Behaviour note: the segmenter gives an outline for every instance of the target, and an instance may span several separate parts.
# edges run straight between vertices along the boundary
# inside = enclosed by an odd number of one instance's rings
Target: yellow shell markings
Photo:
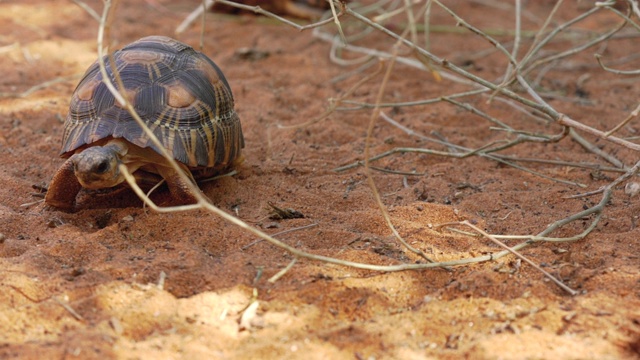
[[[219,87],[220,81],[221,81],[219,76],[215,69],[205,60],[198,57],[195,67],[203,72],[205,76],[210,82],[210,83],[215,84],[216,87]]]
[[[196,100],[195,96],[179,83],[175,85],[169,85],[165,86],[168,92],[167,105],[171,107],[178,108],[184,108],[190,106]]]
[[[178,118],[175,128],[170,129],[175,133],[179,133],[178,139],[181,143],[188,160],[189,165],[198,163],[195,152],[197,145],[196,129],[179,129],[180,118]],[[189,107],[198,112],[200,119],[205,119],[207,105],[196,99]],[[211,144],[210,142],[207,151],[210,154],[214,154]],[[186,110],[186,107],[181,109],[172,109],[175,113]],[[207,164],[212,163],[211,158],[215,158],[215,156],[209,156],[208,158]],[[200,125],[205,127],[205,122]],[[170,124],[168,127],[171,128]]]
[[[75,91],[75,95],[71,100],[71,106],[75,106],[77,108],[84,108],[88,110],[84,113],[78,112],[73,113],[69,112],[64,129],[63,139],[69,139],[69,134],[75,129],[80,126],[86,126],[91,127],[91,131],[89,133],[94,135],[89,141],[96,141],[98,137],[95,135],[99,124],[98,120],[97,108],[93,106],[89,106],[93,103],[96,87],[101,81],[95,78],[92,78],[85,82]],[[75,139],[73,142],[77,142]]]
[[[125,68],[132,65],[136,65],[140,64],[144,66],[146,71],[141,72],[141,76],[144,72],[151,82],[153,80],[152,74],[160,75],[160,70],[155,63],[162,58],[156,53],[137,51],[124,51],[118,53],[115,60],[118,73],[121,74]],[[135,97],[139,89],[128,88],[120,89],[116,86],[120,93],[126,100],[130,104],[135,108],[136,106]],[[135,144],[143,145],[147,140],[147,136],[143,132],[140,137],[132,141]],[[165,137],[158,138],[168,150],[172,153],[172,146],[165,141]],[[114,105],[123,111],[127,111],[126,106],[114,100]],[[153,122],[145,121],[145,123],[153,132],[155,127]],[[109,72],[111,77],[115,78],[115,76]]]
[[[95,90],[95,86],[101,82],[93,79],[76,91],[77,99],[72,99],[72,104],[77,103],[76,107],[80,107],[83,106],[89,110],[84,114],[77,112],[72,115],[71,112],[67,118],[67,123],[72,123],[74,127],[93,122],[97,119],[98,115],[95,107],[89,105],[93,100]],[[79,104],[81,102],[87,105]]]
[[[117,73],[122,73],[128,66],[137,65],[144,65],[145,71],[140,74],[146,74],[151,82],[162,75],[161,70],[158,65],[158,62],[162,62],[163,58],[162,54],[147,51],[131,50],[119,52],[115,60]],[[163,135],[158,138],[171,154],[173,152],[173,146],[174,136],[172,131],[163,131]],[[135,107],[136,104],[135,99],[139,89],[126,88],[118,90],[127,101]],[[144,131],[140,137],[131,142],[142,145],[149,141]],[[156,121],[144,121],[152,132],[159,125]],[[91,130],[92,136],[88,139],[95,142],[99,137],[96,133],[96,128]],[[100,83],[101,75],[99,79],[93,78],[87,86],[94,86]],[[116,101],[113,104],[124,111],[127,111],[125,106]],[[94,115],[89,118],[101,121]]]
[[[196,132],[194,129],[190,129],[188,135],[188,141],[187,140],[187,136],[182,136],[180,137],[185,145],[186,152],[188,156],[189,163],[197,163],[196,155],[195,153],[195,149],[197,145]],[[188,134],[183,134],[186,135]],[[188,142],[188,146],[187,145]]]
[[[214,87],[215,91],[215,101],[216,105],[215,114],[215,119],[219,121],[223,115],[221,112],[223,107],[219,104],[226,104],[232,99],[232,95],[230,91],[224,85],[215,69],[203,59],[198,59],[198,62],[196,64],[196,68],[200,70]],[[232,107],[229,111],[234,111]]]
[[[135,63],[138,64],[152,65],[156,65],[158,61],[161,61],[163,57],[160,53],[145,51],[134,50],[136,51],[124,51],[119,53],[119,57],[127,62],[131,64]]]
[[[199,137],[206,143],[207,153],[213,155],[206,158],[208,168],[216,165],[216,157],[224,156],[223,163],[230,163],[230,151],[226,150],[231,146],[232,133],[227,136],[231,129],[227,129],[221,126],[222,106],[217,106],[215,110],[208,104],[198,99],[186,89],[184,85],[178,82],[173,84],[164,86],[167,91],[167,106],[157,118],[149,125],[153,132],[158,125],[171,131],[162,131],[166,134],[175,131],[179,132],[178,137],[187,158],[188,165],[198,164],[196,149]],[[232,99],[231,94],[221,81],[216,72],[206,61],[198,59],[195,68],[203,73],[212,84],[215,90],[215,97],[216,105],[227,104]],[[180,128],[180,122],[179,111],[197,111],[200,122],[198,128]],[[221,139],[225,145],[225,151],[221,154],[217,154],[215,146]],[[163,142],[168,149],[173,150],[173,137]]]
[[[151,119],[147,123],[148,128],[153,132],[159,127],[162,129],[162,136],[160,140],[169,152],[173,153],[174,147],[175,135],[178,130],[180,121],[179,113],[192,107],[198,111],[200,118],[204,118],[204,114],[196,105],[196,103],[202,103],[178,81],[175,84],[162,86],[165,88],[167,97],[166,101],[166,105],[162,111],[155,119]],[[197,164],[197,160],[195,154],[196,139],[190,136],[191,139],[188,144],[184,141],[186,136],[178,136],[184,145],[185,151],[188,157],[188,164]],[[144,133],[138,139],[139,143],[144,143],[147,139]],[[213,166],[213,162],[212,164],[207,166]],[[190,132],[194,131],[191,128]]]
[[[163,63],[164,56],[160,53],[147,51],[133,50],[127,50],[119,53],[119,58],[122,68],[120,70],[129,65],[137,64],[145,66],[150,80],[152,81],[162,75],[161,71],[157,63]],[[155,78],[151,76],[155,74]]]
[[[132,89],[127,88],[123,89],[118,89],[119,92],[126,101],[130,104],[135,104],[135,98],[137,93],[137,89]],[[120,104],[118,101],[114,101],[114,106],[116,106],[126,111],[126,107],[124,104]]]
[[[217,129],[222,133],[223,143],[225,148],[223,152],[224,156],[224,160],[221,162],[226,164],[230,163],[231,159],[230,160],[231,152],[231,146],[233,138],[235,137],[234,134],[237,130],[235,124],[229,124],[229,126],[221,126]]]
[[[238,141],[233,141],[236,136],[236,132],[240,131],[239,124],[232,120],[238,117],[233,107],[232,96],[231,90],[225,86],[222,81],[211,67],[206,67],[205,74],[215,87],[215,102],[218,106],[215,110],[215,120],[207,130],[215,134],[215,144],[218,144],[220,140],[224,146],[222,163],[230,163],[232,153],[235,154],[239,149],[232,149],[231,145],[237,142],[241,144],[243,139],[238,139]],[[225,104],[231,107],[225,108],[220,104]]]
[[[96,87],[101,81],[94,78],[88,81],[81,86],[76,90],[75,94],[79,100],[86,101],[90,101],[93,99],[94,93]]]
[[[213,148],[216,143],[217,139],[217,133],[212,126],[211,121],[207,122],[209,123],[204,124],[200,130],[202,131],[206,139],[207,143],[212,150],[209,152],[212,153],[216,150]],[[212,167],[215,162],[215,156],[210,156],[208,160],[207,166]]]

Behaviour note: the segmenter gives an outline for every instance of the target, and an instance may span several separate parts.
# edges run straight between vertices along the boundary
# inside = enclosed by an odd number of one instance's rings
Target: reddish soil
[[[443,269],[379,273],[301,259],[276,283],[266,281],[290,263],[293,255],[264,241],[254,244],[255,236],[202,210],[161,215],[145,209],[131,190],[80,194],[77,211],[68,214],[36,203],[34,186],[46,186],[62,160],[57,156],[69,99],[80,76],[96,57],[97,22],[71,1],[1,1],[0,6],[0,181],[0,359],[275,358],[324,359],[440,358],[505,359],[631,359],[640,357],[640,250],[637,197],[630,198],[617,187],[600,223],[584,240],[560,243],[536,243],[521,252],[579,293],[573,297],[525,263],[510,255],[494,261]],[[371,110],[338,111],[316,124],[288,129],[280,128],[320,117],[329,105],[328,98],[338,98],[376,67],[345,77],[357,67],[342,67],[330,61],[330,45],[306,32],[249,14],[208,16],[203,50],[223,69],[232,87],[246,138],[245,159],[238,175],[200,186],[214,205],[271,234],[311,224],[316,226],[284,234],[279,239],[304,251],[354,261],[385,265],[419,261],[394,239],[375,202],[363,167],[336,173],[335,168],[362,159]],[[430,225],[467,219],[494,234],[537,234],[551,223],[598,203],[600,195],[571,199],[565,196],[594,190],[611,182],[619,174],[564,166],[524,163],[529,167],[547,175],[585,184],[586,188],[562,184],[476,157],[461,159],[431,155],[404,154],[375,163],[379,167],[425,174],[410,176],[373,171],[373,177],[396,228],[407,241],[439,262],[477,256],[500,250],[489,241],[443,230],[437,231]],[[593,52],[604,52],[609,61],[637,52],[637,38],[616,40],[555,65],[540,86],[556,97],[547,99],[556,109],[597,128],[609,129],[636,107],[638,77],[608,74],[594,65]],[[195,47],[199,46],[199,21],[177,36],[173,30],[200,2],[159,0],[121,3],[111,29],[112,49],[151,34],[172,36]],[[422,135],[436,130],[449,141],[472,148],[509,136],[489,129],[491,123],[449,104],[386,108],[384,113]],[[486,79],[497,79],[504,71],[505,59],[486,42],[470,34],[447,31],[432,34],[432,51]],[[385,90],[384,102],[427,99],[468,89],[446,79],[436,82],[431,74],[397,63]],[[606,163],[568,138],[554,144],[522,144],[504,152],[515,156]],[[559,126],[539,124],[506,104],[478,97],[464,99],[519,130],[559,134]],[[468,21],[481,28],[512,29],[512,12],[455,0],[450,5]],[[371,141],[373,154],[404,146],[447,150],[377,120]],[[525,29],[536,29],[554,6],[552,1],[527,2]],[[605,10],[577,28],[603,32],[620,19]],[[383,79],[380,74],[354,92],[350,100],[373,102]],[[589,139],[630,166],[637,161],[637,154],[605,141]],[[272,220],[269,203],[302,212],[304,219]],[[394,42],[376,32],[358,44],[388,51]],[[552,234],[558,237],[576,235],[588,226],[592,217],[576,221]],[[570,19],[586,9],[568,1],[557,14],[557,21]],[[63,80],[24,96],[13,96],[58,77]],[[441,11],[435,14],[438,24],[453,26],[456,22]],[[239,322],[254,297],[259,301],[256,313]],[[636,121],[622,130],[621,136],[632,136],[640,128]],[[170,200],[162,188],[152,198],[162,203]],[[571,38],[549,47],[571,47]],[[86,2],[101,12],[101,1]]]

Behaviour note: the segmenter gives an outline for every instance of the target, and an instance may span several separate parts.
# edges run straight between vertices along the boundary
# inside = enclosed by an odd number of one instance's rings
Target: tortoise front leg
[[[158,172],[166,181],[170,192],[175,202],[182,205],[193,204],[198,202],[196,195],[190,190],[187,183],[172,167],[158,166],[157,168]],[[197,187],[193,179],[191,173],[188,169],[184,168],[183,170],[191,180],[193,185]],[[205,195],[200,192],[203,197]]]
[[[72,210],[75,204],[76,197],[82,187],[78,181],[74,173],[74,167],[73,156],[66,160],[56,173],[49,185],[45,198],[45,203],[50,206],[62,209],[68,211]]]

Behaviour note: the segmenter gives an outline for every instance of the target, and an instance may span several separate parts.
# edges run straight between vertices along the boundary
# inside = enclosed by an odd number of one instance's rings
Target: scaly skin
[[[70,157],[63,164],[55,174],[48,188],[45,198],[45,203],[50,206],[58,208],[67,211],[71,211],[74,207],[76,197],[82,187],[82,186],[74,174],[74,162]]]
[[[70,211],[74,209],[76,196],[83,187],[90,189],[98,189],[114,187],[126,181],[119,169],[119,164],[127,165],[127,170],[136,177],[138,183],[154,178],[153,174],[157,174],[164,178],[174,201],[179,204],[192,204],[197,202],[197,196],[189,189],[188,185],[166,159],[151,149],[138,147],[120,139],[111,139],[102,146],[94,146],[80,150],[69,158],[60,168],[54,176],[49,186],[45,199],[46,204],[63,210]],[[195,184],[192,174],[185,165],[178,163],[190,180]],[[143,171],[139,171],[143,167]]]

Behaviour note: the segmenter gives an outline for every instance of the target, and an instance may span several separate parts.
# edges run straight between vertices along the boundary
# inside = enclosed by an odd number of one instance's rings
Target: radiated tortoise
[[[140,39],[114,53],[113,60],[125,88],[118,91],[128,99],[149,129],[154,133],[192,181],[224,172],[240,162],[244,140],[239,118],[234,108],[234,101],[229,84],[218,66],[206,56],[185,44],[167,37],[153,36]],[[185,204],[197,202],[195,196],[126,109],[118,103],[103,82],[98,60],[86,72],[73,94],[64,127],[61,156],[68,159],[55,174],[49,186],[45,199],[48,205],[68,210],[74,208],[76,197],[81,188],[94,189],[110,188],[122,183],[124,178],[117,166],[123,163],[139,182],[152,182],[165,178],[174,203]],[[108,57],[104,58],[109,77],[115,83]]]

